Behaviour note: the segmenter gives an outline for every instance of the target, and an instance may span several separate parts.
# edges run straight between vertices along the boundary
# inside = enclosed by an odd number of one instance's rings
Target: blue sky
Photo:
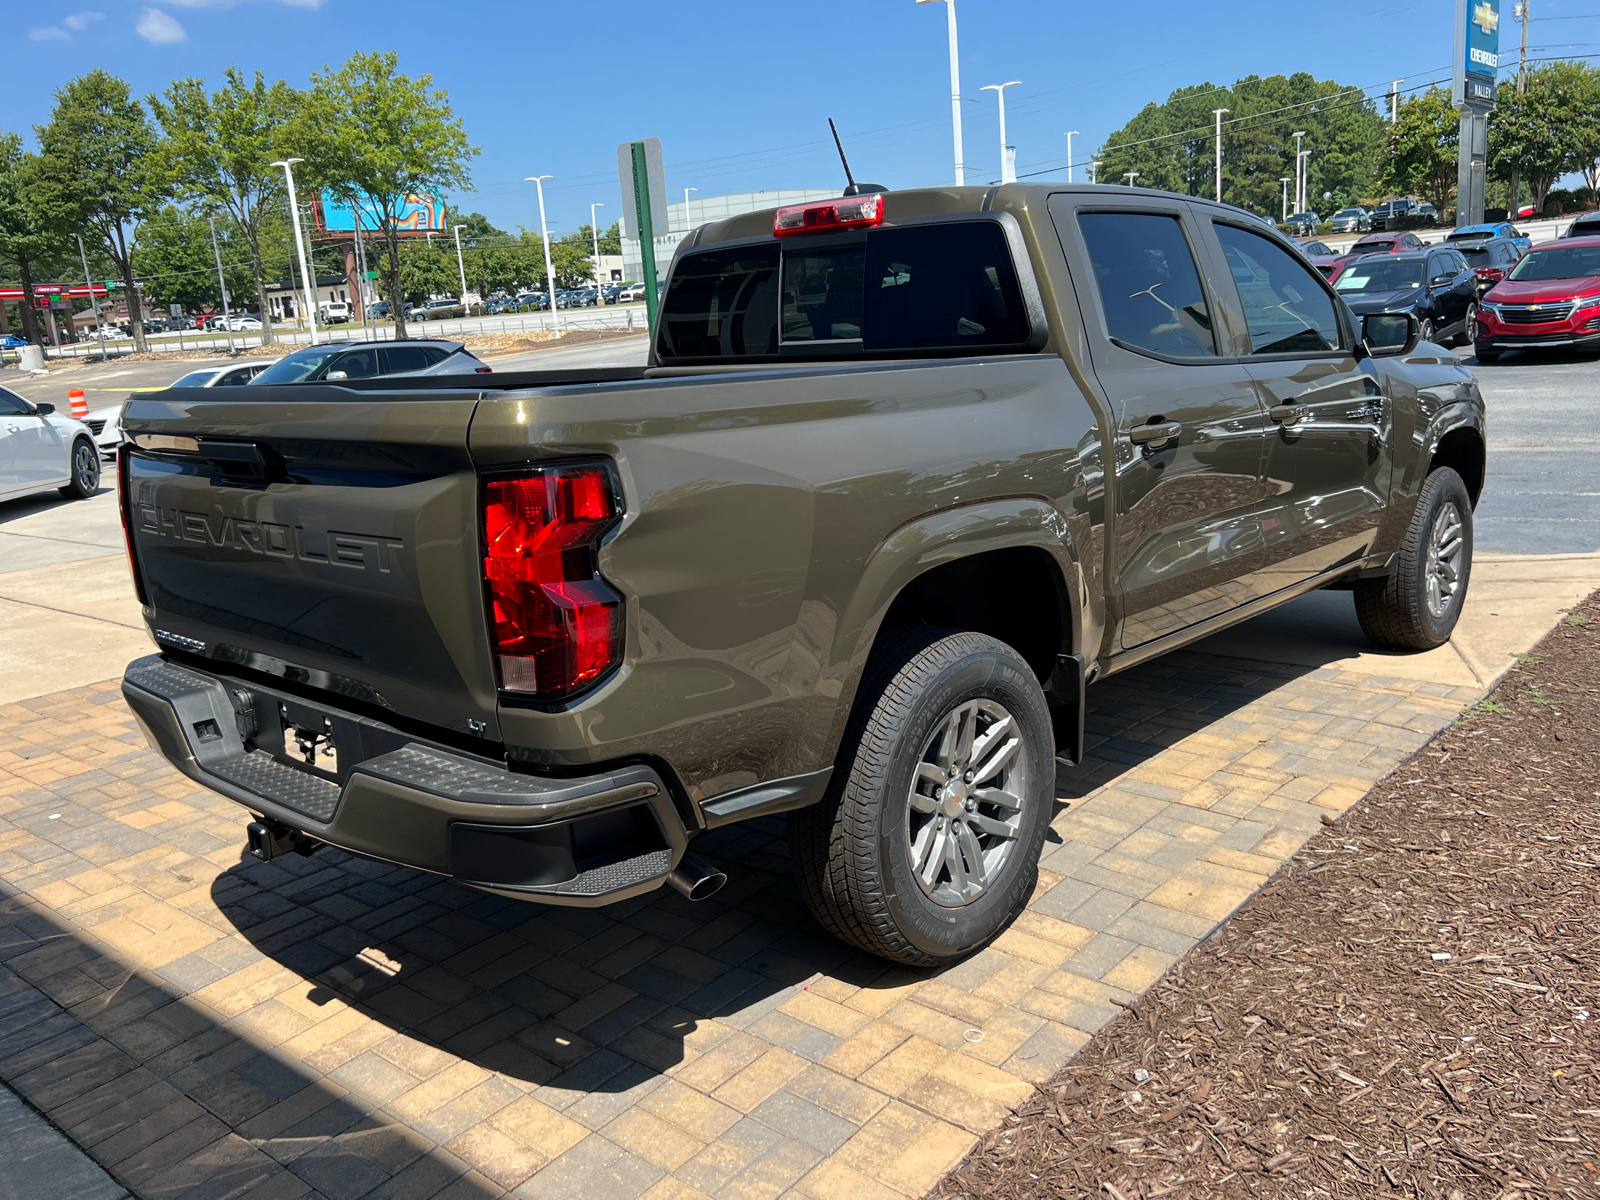
[[[575,230],[598,200],[605,224],[619,214],[616,143],[653,134],[662,140],[670,199],[778,187],[837,186],[842,179],[825,120],[836,119],[857,177],[898,187],[949,182],[952,172],[945,6],[902,0],[679,0],[675,3],[550,3],[540,0],[405,4],[344,0],[66,0],[12,12],[9,53],[5,124],[27,130],[48,116],[53,91],[72,76],[99,65],[128,79],[140,96],[188,74],[216,82],[229,64],[304,86],[311,71],[361,50],[398,50],[402,69],[445,88],[481,154],[472,169],[477,192],[455,198],[505,228],[539,223],[530,174],[552,174],[546,193],[555,232]],[[997,111],[985,84],[1023,81],[1007,93],[1008,130],[1022,174],[1064,167],[1067,129],[1079,130],[1074,156],[1084,156],[1146,103],[1181,85],[1300,70],[1381,92],[1394,77],[1412,86],[1447,77],[1453,0],[1351,0],[1338,11],[1246,0],[1221,5],[1152,0],[1137,4],[1068,4],[1041,0],[958,0],[963,93],[980,100],[964,105],[968,182],[998,177]],[[1596,0],[1538,0],[1533,42],[1571,44],[1600,37]],[[1519,31],[1504,0],[1503,46],[1514,50]]]

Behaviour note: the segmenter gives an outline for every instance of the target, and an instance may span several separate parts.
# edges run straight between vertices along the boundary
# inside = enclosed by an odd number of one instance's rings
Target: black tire
[[[1473,543],[1472,509],[1468,491],[1457,472],[1443,466],[1430,473],[1424,483],[1394,571],[1388,578],[1357,581],[1354,591],[1355,606],[1362,629],[1371,640],[1383,646],[1407,650],[1430,650],[1448,641],[1462,610],[1470,581]],[[1435,551],[1450,545],[1452,524],[1459,544],[1455,551],[1436,558]]]
[[[90,439],[80,436],[74,441],[69,460],[71,475],[69,483],[59,489],[61,495],[68,499],[86,499],[98,493],[101,474],[101,462],[99,452]]]
[[[1424,317],[1419,324],[1419,343],[1433,343],[1436,333],[1436,327],[1433,319]]]
[[[1454,342],[1455,346],[1463,347],[1474,344],[1478,312],[1478,306],[1476,302],[1472,302],[1467,309],[1461,330]]]
[[[983,634],[920,628],[889,634],[869,662],[826,796],[816,806],[790,813],[789,832],[795,879],[807,904],[824,928],[841,940],[894,962],[923,966],[949,964],[982,948],[999,934],[1026,902],[1037,878],[1037,863],[1053,805],[1055,767],[1050,715],[1039,683],[1029,665],[1009,646]],[[998,758],[1007,763],[995,777],[1022,794],[977,788],[963,805],[961,798],[975,771],[960,772],[968,760],[981,766]],[[964,865],[977,862],[994,872],[975,894]],[[1017,746],[1002,729],[989,743],[982,737],[999,726],[998,712],[1011,718]],[[925,850],[932,883],[922,883],[911,855]],[[941,758],[940,746],[964,738],[967,750]],[[983,795],[1020,799],[1019,809],[981,799]],[[1014,837],[997,837],[978,823],[1012,828]],[[943,773],[953,759],[956,768],[936,787],[929,775]],[[949,863],[963,867],[958,880]]]
[[[1480,343],[1475,345],[1475,357],[1479,363],[1492,364],[1500,360],[1503,352],[1499,350],[1486,347]]]

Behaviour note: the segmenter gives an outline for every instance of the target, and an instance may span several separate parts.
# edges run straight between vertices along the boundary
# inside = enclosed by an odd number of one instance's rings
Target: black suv
[[[265,385],[314,381],[335,382],[340,380],[395,375],[446,375],[491,373],[492,369],[465,349],[462,343],[442,340],[408,340],[399,342],[338,342],[309,347],[287,355],[250,382]]]
[[[1421,204],[1413,199],[1396,199],[1379,204],[1372,212],[1370,222],[1370,229],[1375,232],[1389,229],[1391,220],[1397,221],[1403,217],[1416,214]]]
[[[1358,316],[1381,312],[1404,312],[1416,315],[1422,340],[1445,345],[1466,343],[1472,339],[1477,318],[1477,276],[1457,247],[1451,246],[1416,252],[1365,255],[1346,266],[1332,286]]]

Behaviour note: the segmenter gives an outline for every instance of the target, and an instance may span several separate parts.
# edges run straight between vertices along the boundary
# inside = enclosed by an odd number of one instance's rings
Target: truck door
[[[1116,415],[1114,442],[1116,489],[1115,574],[1123,606],[1121,646],[1129,649],[1229,611],[1254,597],[1251,578],[1259,564],[1262,547],[1258,512],[1264,497],[1261,467],[1268,420],[1245,366],[1221,356],[1213,327],[1214,300],[1195,265],[1193,217],[1184,202],[1142,197],[1135,203],[1107,204],[1102,198],[1059,194],[1050,199],[1050,211],[1076,281],[1095,373]]]
[[[1385,506],[1390,456],[1384,450],[1392,411],[1375,366],[1354,356],[1356,331],[1339,318],[1337,301],[1318,272],[1271,238],[1234,224],[1214,222],[1221,258],[1217,266],[1219,294],[1226,295],[1224,320],[1244,328],[1248,366],[1271,423],[1267,439],[1265,478],[1269,499],[1261,518],[1264,553],[1261,582],[1268,591],[1290,586],[1344,562],[1360,558],[1369,550]]]

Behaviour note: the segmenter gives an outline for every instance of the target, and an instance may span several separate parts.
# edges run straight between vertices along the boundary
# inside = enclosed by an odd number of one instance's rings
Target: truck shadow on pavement
[[[777,1046],[816,1063],[846,1039],[782,1012],[782,1005],[821,975],[864,989],[900,988],[939,974],[895,966],[832,940],[812,919],[792,882],[784,819],[761,819],[700,836],[694,849],[727,871],[730,883],[709,900],[692,903],[670,889],[598,910],[542,906],[486,895],[433,876],[328,850],[262,864],[246,859],[216,878],[211,894],[219,910],[252,945],[311,983],[312,1004],[344,1003],[399,1033],[521,1084],[538,1086],[540,1099],[593,1128],[634,1102],[701,1048],[709,1049],[708,1022],[724,1037],[729,1027],[747,1034],[750,1048]],[[1086,762],[1057,771],[1057,813],[1197,730],[1203,730],[1312,667],[1228,661],[1189,651],[1115,676],[1092,691]]]

